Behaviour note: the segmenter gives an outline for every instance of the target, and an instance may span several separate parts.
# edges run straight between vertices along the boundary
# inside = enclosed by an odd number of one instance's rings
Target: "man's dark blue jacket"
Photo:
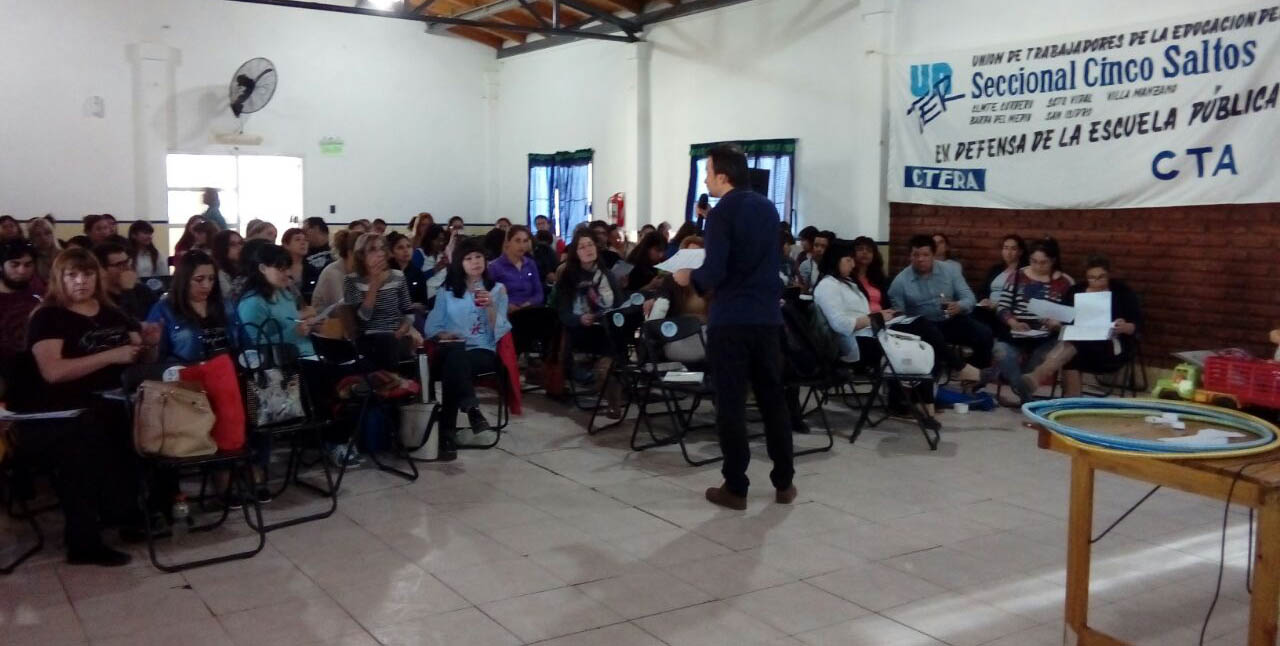
[[[692,273],[693,282],[700,292],[714,291],[710,306],[709,326],[752,325],[766,325],[781,326],[783,322],[779,303],[782,291],[782,284],[778,274],[781,261],[781,246],[779,238],[779,216],[773,203],[765,196],[746,189],[735,188],[723,196],[706,218],[705,246],[706,252],[704,264]]]

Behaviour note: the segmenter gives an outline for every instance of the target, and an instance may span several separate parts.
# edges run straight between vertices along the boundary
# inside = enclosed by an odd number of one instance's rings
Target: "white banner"
[[[1280,109],[1280,6],[1252,4],[1200,16],[1023,43],[995,45],[972,51],[894,57],[890,73],[891,150],[888,182],[890,201],[946,205],[1010,208],[1089,208],[1280,202]]]

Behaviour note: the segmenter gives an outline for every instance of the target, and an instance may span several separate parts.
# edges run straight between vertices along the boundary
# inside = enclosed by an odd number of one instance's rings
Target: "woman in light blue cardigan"
[[[483,249],[478,239],[467,239],[459,244],[453,254],[447,278],[426,321],[426,336],[435,340],[440,348],[437,357],[443,390],[441,430],[445,435],[456,433],[456,417],[459,410],[465,411],[471,428],[455,438],[458,445],[482,445],[491,443],[496,435],[480,411],[473,384],[474,376],[496,370],[499,360],[496,352],[498,341],[512,330],[507,315],[508,298],[505,287],[488,276]]]

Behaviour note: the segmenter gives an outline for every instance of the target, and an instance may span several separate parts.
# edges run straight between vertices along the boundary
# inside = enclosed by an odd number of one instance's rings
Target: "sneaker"
[[[81,550],[68,550],[66,559],[69,564],[76,565],[97,565],[105,567],[121,567],[129,564],[132,558],[129,554],[115,550],[105,545],[100,544],[95,547]]]
[[[457,446],[466,447],[486,447],[495,443],[498,435],[496,431],[492,430],[486,430],[478,433],[470,429],[459,429],[455,435],[455,441]]]
[[[478,407],[473,407],[466,412],[471,431],[478,435],[491,431],[491,426]]]
[[[363,462],[358,452],[354,447],[349,451],[346,450],[346,445],[336,445],[329,450],[329,457],[330,461],[333,466],[344,466],[348,467],[361,465]]]

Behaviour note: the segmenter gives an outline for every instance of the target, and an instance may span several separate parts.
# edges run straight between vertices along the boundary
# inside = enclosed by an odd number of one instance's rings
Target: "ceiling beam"
[[[630,19],[645,27],[663,21],[742,3],[750,0],[685,0],[679,4],[646,12]],[[577,41],[582,38],[567,35],[557,35],[557,36],[531,41],[521,45],[506,47],[499,50],[497,55],[500,59],[545,49],[559,45]],[[608,22],[596,25],[572,30],[581,34],[585,38],[587,34],[614,34],[620,29],[615,25]]]
[[[629,35],[618,35],[607,33],[582,33],[569,29],[558,28],[546,29],[540,26],[533,27],[502,22],[481,21],[451,17],[383,11],[361,7],[328,4],[303,0],[229,0],[227,1],[275,6],[398,19],[450,26],[500,30],[524,33],[537,33],[546,36],[570,36],[620,42],[637,42],[639,38]]]
[[[530,15],[541,25],[545,28],[553,28],[552,24],[545,19],[542,15],[538,13],[528,0],[517,0]]]
[[[630,20],[619,17],[578,0],[560,0],[561,3],[571,8],[577,9],[601,22],[608,23],[615,25],[629,35],[633,36],[639,33],[644,27]]]

